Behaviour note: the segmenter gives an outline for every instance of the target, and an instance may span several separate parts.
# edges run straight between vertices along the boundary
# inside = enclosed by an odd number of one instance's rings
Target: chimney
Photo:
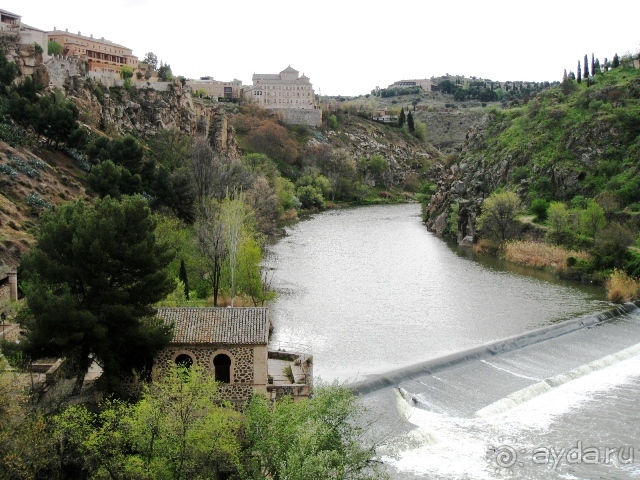
[[[81,33],[79,30],[78,33],[79,37],[81,34]]]
[[[17,276],[17,271],[8,271],[7,274],[9,282],[10,294],[10,300],[13,301],[17,301],[18,299]]]

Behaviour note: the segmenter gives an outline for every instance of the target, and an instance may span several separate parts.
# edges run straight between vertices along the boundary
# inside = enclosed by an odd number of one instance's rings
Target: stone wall
[[[63,56],[53,56],[45,65],[49,73],[50,81],[51,85],[62,88],[70,77],[83,75],[84,71],[84,63],[74,59]]]
[[[316,127],[321,125],[322,119],[322,113],[320,109],[309,110],[295,109],[274,109],[272,110],[285,124],[298,124],[312,126]]]
[[[254,391],[254,386],[265,390],[266,375],[262,378],[255,378],[254,374],[256,359],[253,346],[237,346],[231,347],[210,345],[206,346],[186,345],[177,346],[173,345],[162,350],[157,356],[155,361],[156,369],[162,370],[168,362],[174,362],[179,355],[186,354],[192,358],[195,364],[203,367],[213,375],[215,375],[213,360],[215,356],[222,353],[228,355],[231,360],[230,374],[232,382],[231,384],[222,385],[220,390],[224,399],[239,402],[246,401]]]

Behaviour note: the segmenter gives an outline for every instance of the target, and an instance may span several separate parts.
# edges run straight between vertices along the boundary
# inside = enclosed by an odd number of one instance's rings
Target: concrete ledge
[[[587,316],[569,320],[481,345],[476,347],[429,360],[382,374],[369,375],[366,380],[345,385],[356,394],[367,394],[388,387],[397,385],[402,381],[422,375],[435,373],[442,370],[462,363],[468,360],[487,357],[514,350],[566,334],[587,327],[597,325],[637,309],[640,305],[640,301],[624,304],[596,315]]]

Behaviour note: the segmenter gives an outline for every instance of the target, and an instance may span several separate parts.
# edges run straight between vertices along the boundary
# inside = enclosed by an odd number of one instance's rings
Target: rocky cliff
[[[133,88],[129,89],[119,86],[112,87],[108,89],[86,78],[77,76],[71,78],[67,84],[67,95],[77,106],[81,114],[81,121],[91,128],[103,130],[109,134],[123,135],[129,133],[143,139],[149,138],[162,129],[175,128],[194,136],[197,133],[208,137],[216,151],[236,158],[239,154],[233,127],[228,123],[226,114],[222,106],[210,102],[194,101],[192,97],[183,87],[179,81],[175,81],[163,90],[151,87],[145,88]]]

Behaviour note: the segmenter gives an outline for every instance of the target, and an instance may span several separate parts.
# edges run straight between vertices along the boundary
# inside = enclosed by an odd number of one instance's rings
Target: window
[[[181,354],[176,357],[175,361],[176,365],[187,368],[189,368],[194,364],[193,359],[190,355],[186,354]]]
[[[230,374],[231,360],[229,356],[225,354],[219,354],[214,357],[213,361],[215,372],[215,380],[219,382],[226,383],[230,383]]]

